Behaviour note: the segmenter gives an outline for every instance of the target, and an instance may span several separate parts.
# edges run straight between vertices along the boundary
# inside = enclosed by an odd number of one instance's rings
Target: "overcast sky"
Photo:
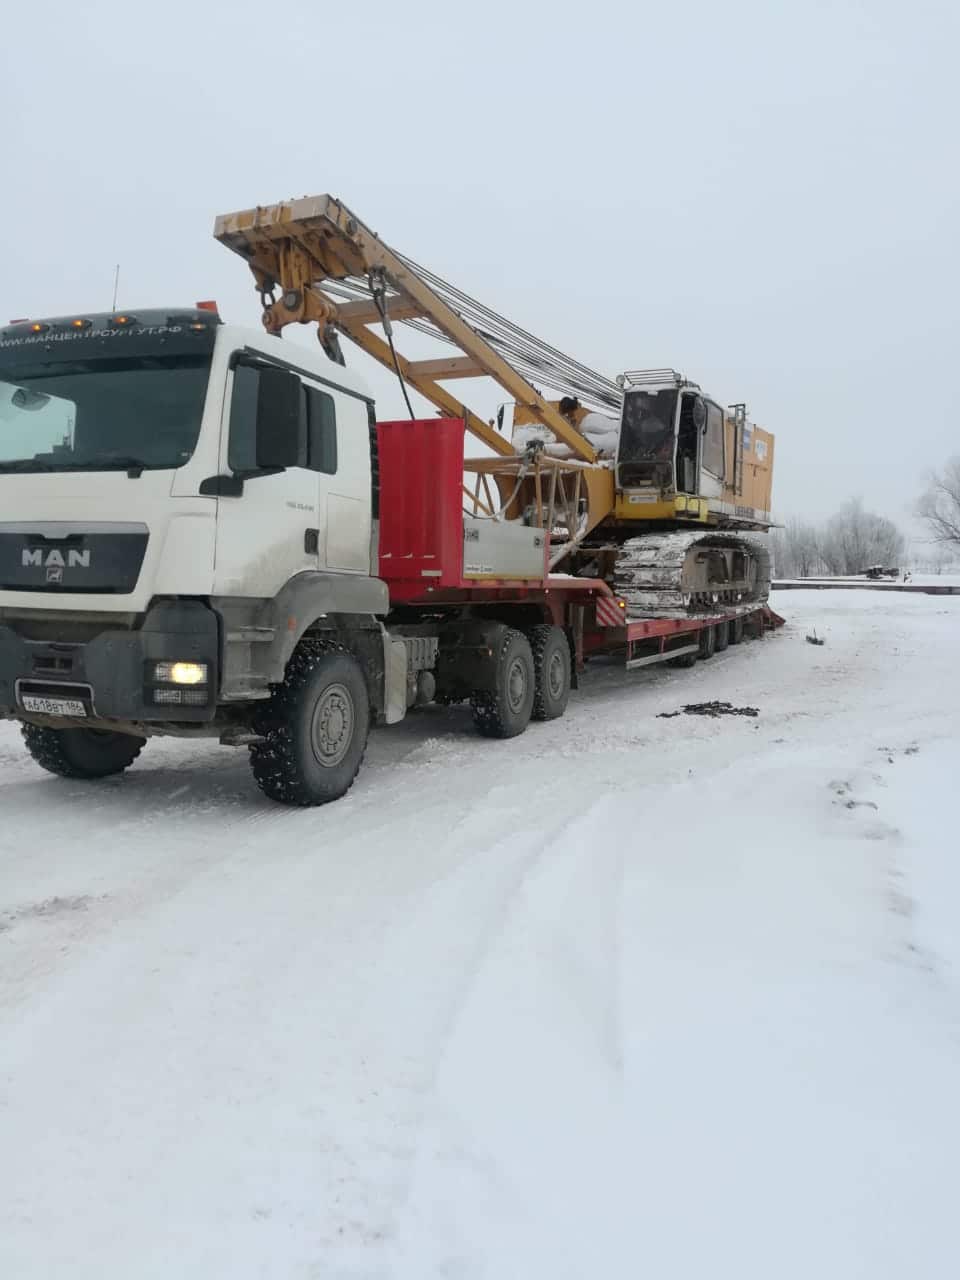
[[[927,468],[960,451],[954,390],[958,296],[958,8],[952,3],[835,0],[545,4],[524,2],[351,4],[193,0],[155,4],[46,2],[3,6],[0,76],[4,94],[2,234],[4,319],[110,307],[114,263],[122,263],[121,306],[180,305],[215,296],[226,319],[258,324],[259,309],[244,265],[210,237],[215,214],[323,190],[338,195],[389,242],[569,353],[611,375],[625,368],[673,365],[725,402],[745,399],[755,420],[778,436],[774,504],[780,514],[827,515],[851,494],[904,523]],[[381,417],[403,411],[395,385],[376,376]]]

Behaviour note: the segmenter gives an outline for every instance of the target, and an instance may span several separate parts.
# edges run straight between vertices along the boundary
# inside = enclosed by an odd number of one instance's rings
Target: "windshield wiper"
[[[51,472],[59,469],[54,465],[29,459],[17,459],[10,461],[0,462],[0,472],[4,473],[23,472]]]
[[[137,478],[152,464],[142,459],[132,455],[116,454],[106,454],[86,459],[82,462],[69,464],[71,469],[84,470],[126,470],[130,478]]]
[[[19,459],[7,462],[0,462],[0,472],[54,472],[112,470],[126,470],[130,478],[139,478],[143,471],[154,464],[132,455],[110,454],[88,458],[81,461],[65,461],[61,463],[53,463],[30,459]]]

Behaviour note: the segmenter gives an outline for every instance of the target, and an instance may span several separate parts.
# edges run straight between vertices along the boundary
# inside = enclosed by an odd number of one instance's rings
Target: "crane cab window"
[[[703,468],[716,478],[722,479],[724,475],[724,424],[723,411],[709,399],[706,403],[706,420],[702,452]]]
[[[629,390],[624,393],[618,453],[618,480],[621,487],[646,486],[668,487],[672,479],[677,393],[673,388],[656,391]]]

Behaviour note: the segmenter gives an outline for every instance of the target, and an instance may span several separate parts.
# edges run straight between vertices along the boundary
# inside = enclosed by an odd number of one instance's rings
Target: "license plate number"
[[[24,710],[35,713],[57,716],[74,717],[86,717],[87,713],[84,703],[80,699],[62,698],[55,698],[25,694],[21,699]]]

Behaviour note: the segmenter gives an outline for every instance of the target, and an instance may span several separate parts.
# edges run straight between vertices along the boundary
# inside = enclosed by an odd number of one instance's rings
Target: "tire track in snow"
[[[26,1132],[35,1117],[28,1098],[44,1097],[45,1123],[77,1155],[100,1144],[127,1186],[157,1176],[167,1188],[173,1220],[186,1221],[189,1206],[174,1186],[181,1179],[197,1193],[189,1167],[210,1171],[217,1158],[238,1162],[227,1186],[256,1217],[258,1240],[299,1232],[333,1274],[368,1273],[371,1249],[387,1237],[432,1079],[473,970],[497,941],[509,900],[577,806],[571,795],[559,796],[550,824],[529,826],[529,785],[523,782],[490,788],[500,839],[463,821],[452,834],[428,822],[437,839],[433,850],[409,845],[392,856],[361,814],[376,805],[347,801],[327,823],[332,843],[311,851],[295,833],[316,826],[316,815],[294,814],[283,825],[289,836],[265,854],[258,824],[233,843],[228,857],[180,870],[180,881],[137,901],[136,910],[71,957],[70,969],[49,984],[40,1023],[27,1015],[4,1050],[6,1068],[31,1087],[14,1105]],[[296,1102],[274,1104],[287,1178],[298,1159],[289,1154],[297,1130],[307,1137],[312,1151],[300,1157],[303,1192],[277,1205],[236,1144],[251,1135],[235,1106],[249,1103],[261,1117],[264,1093],[275,1076]],[[111,1065],[96,1081],[59,1068],[59,1087],[45,1049],[53,1028],[82,1045],[97,1037],[97,1056]],[[106,1205],[114,1215],[119,1207],[94,1176],[80,1198],[90,1225],[79,1239],[96,1256],[95,1236]],[[296,1027],[322,1065],[313,1086],[290,1058],[284,1035]],[[43,1142],[21,1177],[24,1197],[42,1202]],[[130,1210],[130,1262],[157,1229]],[[287,953],[265,944],[259,920],[283,919]],[[198,1192],[214,1218],[245,1213],[207,1189]],[[191,1067],[170,1072],[164,1066],[175,1042]],[[151,1157],[150,1173],[131,1152],[128,1142]],[[364,835],[336,840],[359,820]],[[213,1102],[208,1088],[224,1089],[227,1101]],[[381,830],[396,829],[396,814],[386,814]],[[232,1054],[218,1039],[228,1026]],[[184,1116],[192,1116],[189,1135],[179,1128]],[[392,1130],[405,1135],[398,1144],[385,1137]]]
[[[551,831],[549,857],[532,857],[504,906],[497,932],[488,931],[464,981],[445,1039],[406,1200],[399,1215],[396,1274],[465,1277],[514,1274],[515,1258],[529,1256],[529,1236],[539,1238],[538,1273],[578,1279],[591,1271],[580,1248],[571,1250],[569,1231],[579,1221],[590,1236],[608,1230],[622,1207],[616,1194],[597,1202],[593,1171],[622,1161],[617,1129],[622,1106],[622,1030],[620,1021],[621,887],[626,845],[612,819],[618,810],[615,798],[606,794]]]

